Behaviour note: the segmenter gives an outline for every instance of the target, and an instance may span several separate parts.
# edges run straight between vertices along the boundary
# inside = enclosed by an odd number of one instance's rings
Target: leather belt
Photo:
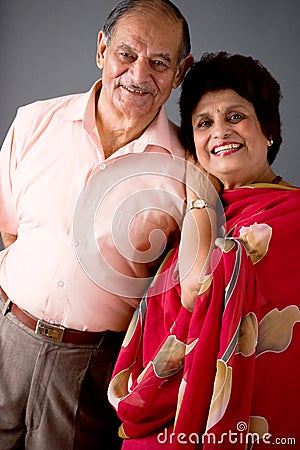
[[[70,343],[79,345],[90,344],[98,344],[106,334],[120,334],[109,330],[101,332],[96,332],[82,331],[65,328],[61,326],[55,325],[35,318],[25,311],[19,308],[18,306],[8,299],[6,295],[1,288],[1,293],[6,301],[2,311],[3,316],[9,312],[10,312],[25,326],[33,331],[38,335],[40,335],[53,342],[57,342]]]

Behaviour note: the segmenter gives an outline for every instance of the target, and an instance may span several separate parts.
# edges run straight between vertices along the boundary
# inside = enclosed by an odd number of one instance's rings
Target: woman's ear
[[[193,55],[189,54],[180,64],[177,70],[173,83],[173,88],[175,89],[181,84],[188,69],[190,68],[194,61],[194,59]]]

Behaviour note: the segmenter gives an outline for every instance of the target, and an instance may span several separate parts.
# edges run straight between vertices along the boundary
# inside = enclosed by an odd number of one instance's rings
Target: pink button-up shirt
[[[95,92],[102,86],[99,80],[88,93],[66,96],[39,102],[20,108],[0,152],[0,231],[18,235],[16,242],[0,253],[0,284],[11,300],[37,318],[67,327],[82,330],[100,331],[108,329],[119,331],[125,329],[137,304],[157,266],[157,258],[164,248],[164,244],[178,228],[184,209],[184,192],[182,167],[177,170],[174,160],[184,157],[184,152],[178,140],[175,126],[167,119],[164,107],[140,138],[121,148],[110,157],[105,159],[95,124]]]

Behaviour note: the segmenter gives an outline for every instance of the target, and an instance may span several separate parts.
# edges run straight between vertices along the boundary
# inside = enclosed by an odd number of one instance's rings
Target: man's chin
[[[128,116],[132,118],[131,119],[135,118],[138,120],[142,120],[148,116],[154,118],[157,113],[159,109],[159,107],[154,107],[153,104],[147,104],[146,100],[140,100],[136,101],[132,100],[133,101],[122,102],[122,104],[119,110],[124,116]]]

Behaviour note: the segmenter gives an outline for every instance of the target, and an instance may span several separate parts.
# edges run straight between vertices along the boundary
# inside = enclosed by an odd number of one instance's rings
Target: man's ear
[[[100,30],[98,34],[97,48],[96,59],[97,66],[101,69],[103,69],[104,62],[105,52],[107,48],[106,37],[103,30]]]
[[[190,68],[194,61],[194,56],[191,54],[189,54],[180,64],[177,70],[177,72],[173,82],[173,88],[175,89],[181,84],[188,69]]]

